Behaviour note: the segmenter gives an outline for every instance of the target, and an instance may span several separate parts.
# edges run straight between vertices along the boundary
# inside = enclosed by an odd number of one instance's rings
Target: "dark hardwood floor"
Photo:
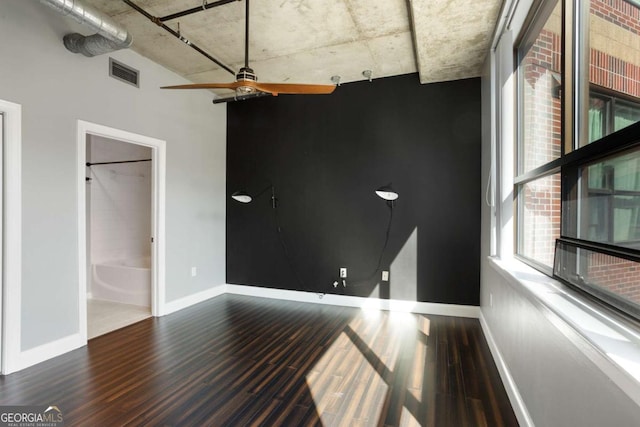
[[[62,410],[66,425],[91,426],[129,425],[174,426],[316,425],[373,426],[516,426],[517,422],[490,354],[478,321],[474,319],[383,312],[228,295],[224,295],[163,318],[152,318],[91,340],[89,346],[0,379],[0,405],[56,405]]]

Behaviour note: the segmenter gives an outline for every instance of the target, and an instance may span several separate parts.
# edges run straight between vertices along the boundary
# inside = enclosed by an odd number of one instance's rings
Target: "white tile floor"
[[[88,299],[87,304],[88,328],[88,340],[142,320],[151,317],[151,312],[149,307],[144,307],[94,299]]]

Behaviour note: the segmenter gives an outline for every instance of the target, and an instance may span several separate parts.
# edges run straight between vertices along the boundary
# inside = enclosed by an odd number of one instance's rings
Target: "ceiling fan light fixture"
[[[240,86],[236,88],[236,94],[239,96],[251,94],[256,92],[256,90],[254,87],[248,86]]]

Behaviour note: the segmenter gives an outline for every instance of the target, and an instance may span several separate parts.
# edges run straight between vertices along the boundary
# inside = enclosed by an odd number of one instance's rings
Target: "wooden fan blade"
[[[201,83],[180,85],[170,86],[161,87],[161,89],[230,89],[235,90],[239,86],[240,86],[239,82],[232,82],[230,83]]]
[[[239,81],[228,83],[200,83],[162,87],[162,89],[230,89],[235,90],[240,87],[249,87],[253,88],[257,91],[268,93],[275,96],[279,94],[331,94],[335,89],[335,85],[298,84],[274,83],[263,83],[250,80],[239,80]]]
[[[255,87],[258,90],[271,93],[272,95],[285,94],[331,94],[335,89],[335,85],[300,84],[272,83],[252,82],[251,86]]]

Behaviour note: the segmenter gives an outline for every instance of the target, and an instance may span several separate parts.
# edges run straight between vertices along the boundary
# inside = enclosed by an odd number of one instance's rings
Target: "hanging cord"
[[[391,201],[389,207],[389,219],[388,223],[385,237],[385,241],[380,254],[376,268],[372,273],[366,280],[370,280],[370,279],[374,278],[380,269],[382,262],[383,256],[386,250],[389,241],[392,222],[393,216],[393,201]]]
[[[280,219],[278,213],[277,200],[275,196],[275,190],[273,186],[271,186],[272,196],[271,195],[272,202],[272,206],[274,213],[274,217],[278,239],[282,248],[287,263],[297,282],[299,287],[303,290],[309,292],[318,293],[323,297],[324,293],[309,289],[301,278],[293,263],[280,223]]]
[[[491,182],[493,168],[490,168],[487,183],[485,194],[485,201],[488,207],[493,207],[493,200],[490,200],[490,196]]]
[[[389,218],[385,235],[385,240],[381,251],[378,260],[377,265],[375,269],[369,276],[364,279],[358,280],[348,284],[347,288],[356,288],[360,287],[367,286],[371,280],[375,278],[379,271],[382,264],[383,257],[386,251],[388,245],[392,223],[393,217],[393,208],[394,204],[393,200],[388,202],[389,210]]]

